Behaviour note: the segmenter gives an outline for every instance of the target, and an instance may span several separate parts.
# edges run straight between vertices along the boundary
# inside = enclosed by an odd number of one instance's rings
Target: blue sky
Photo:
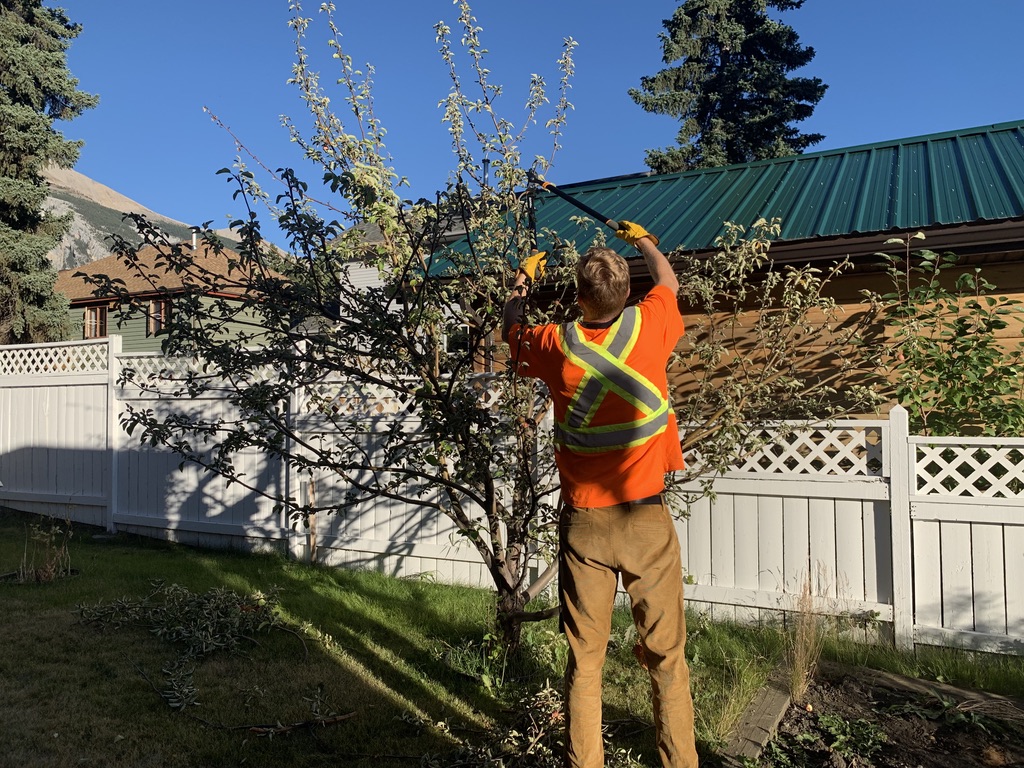
[[[84,27],[68,52],[69,65],[82,90],[100,95],[100,106],[59,127],[67,138],[86,141],[76,170],[157,212],[193,225],[211,219],[216,227],[242,212],[219,169],[231,165],[236,155],[234,140],[203,111],[207,106],[270,168],[289,166],[309,173],[280,123],[280,114],[303,115],[296,87],[287,85],[295,50],[287,0],[61,0],[70,18]],[[801,131],[823,133],[826,140],[812,149],[830,149],[1022,119],[1024,0],[982,0],[970,4],[945,0],[806,0],[804,7],[781,16],[817,54],[801,74],[820,77],[829,87],[812,118],[798,125]],[[644,149],[672,144],[678,125],[670,118],[645,114],[626,92],[662,66],[658,36],[677,3],[668,1],[477,0],[474,8],[489,55],[492,82],[504,84],[503,115],[519,123],[531,72],[544,75],[553,90],[559,76],[555,65],[565,36],[576,39],[576,73],[569,99],[575,104],[548,179],[561,184],[645,171]],[[437,104],[450,88],[432,25],[441,19],[457,30],[457,8],[448,0],[378,0],[374,3],[337,1],[336,18],[344,33],[343,44],[357,66],[370,62],[375,67],[375,110],[388,131],[387,144],[397,171],[412,181],[406,197],[429,196],[444,185],[451,162],[450,145]],[[317,2],[307,1],[303,12],[314,19],[305,44],[327,87],[336,79]],[[547,154],[549,143],[542,124],[532,128],[535,150]]]

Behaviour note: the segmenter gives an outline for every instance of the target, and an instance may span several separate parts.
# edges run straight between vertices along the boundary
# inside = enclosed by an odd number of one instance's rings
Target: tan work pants
[[[611,626],[613,605],[619,575],[631,601],[632,613],[646,657],[653,693],[653,708],[658,749],[664,768],[694,768],[698,765],[694,741],[693,710],[685,652],[685,622],[680,547],[670,513],[664,504],[628,504],[595,508],[563,507],[560,519],[561,553],[560,583],[563,627],[570,647],[566,675],[566,765],[570,768],[604,768],[601,678]]]

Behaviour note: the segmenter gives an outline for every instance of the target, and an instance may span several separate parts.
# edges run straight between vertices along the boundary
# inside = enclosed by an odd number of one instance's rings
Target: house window
[[[171,305],[169,300],[166,299],[150,300],[147,316],[147,336],[153,336],[165,330],[170,321]]]
[[[88,339],[103,338],[107,336],[107,306],[94,306],[85,308],[84,329],[84,338]]]

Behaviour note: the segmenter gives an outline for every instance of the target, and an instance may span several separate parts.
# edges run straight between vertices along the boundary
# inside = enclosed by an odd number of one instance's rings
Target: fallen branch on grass
[[[356,712],[322,717],[318,716],[310,719],[285,725],[279,722],[271,725],[259,724],[228,725],[211,721],[194,714],[182,708],[176,708],[191,719],[213,729],[229,731],[245,731],[260,736],[271,737],[288,733],[301,729],[310,729],[317,726],[324,726],[333,725],[356,716]],[[136,663],[130,661],[140,675],[161,698],[167,700],[166,692],[160,690],[142,668]]]
[[[285,725],[278,723],[274,725],[227,726],[227,730],[246,730],[250,733],[261,736],[274,736],[288,733],[298,729],[332,725],[356,716],[356,711],[345,714],[314,718],[309,720]]]

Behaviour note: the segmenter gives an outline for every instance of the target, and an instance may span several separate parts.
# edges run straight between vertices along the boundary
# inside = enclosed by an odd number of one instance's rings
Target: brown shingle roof
[[[223,249],[218,253],[204,244],[195,249],[193,259],[195,270],[179,273],[166,269],[165,263],[158,263],[160,251],[152,246],[146,246],[138,252],[138,268],[126,265],[121,256],[113,255],[80,267],[75,267],[60,271],[55,286],[55,291],[66,295],[72,303],[82,303],[96,298],[94,287],[79,275],[83,274],[91,277],[104,275],[110,278],[124,281],[126,290],[133,295],[153,294],[161,290],[182,290],[187,287],[205,286],[207,282],[200,277],[207,274],[224,283],[219,293],[231,295],[240,295],[244,294],[245,274],[237,265],[232,269],[228,261],[240,262],[240,255],[229,249]],[[182,249],[191,250],[188,245],[183,245]]]

